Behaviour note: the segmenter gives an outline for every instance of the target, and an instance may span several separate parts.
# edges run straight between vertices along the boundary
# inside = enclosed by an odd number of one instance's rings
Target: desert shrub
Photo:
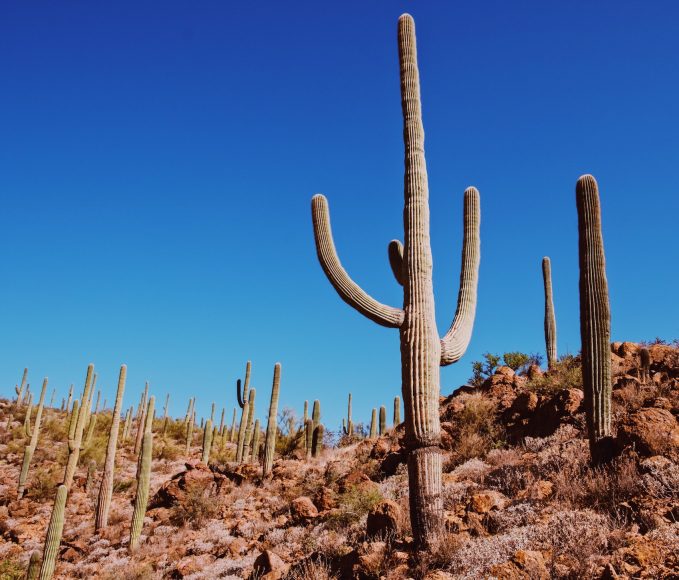
[[[458,432],[453,442],[453,451],[456,461],[460,463],[472,458],[482,456],[492,449],[505,445],[503,426],[496,419],[496,409],[493,401],[484,397],[480,394],[474,394],[466,397],[464,408],[455,416]]]
[[[32,475],[29,472],[28,487],[27,485],[28,494],[31,498],[40,501],[50,498],[55,494],[56,487],[60,483],[60,479],[63,475],[63,470],[56,466],[48,467],[38,466]]]
[[[217,514],[219,510],[219,505],[215,498],[205,494],[203,489],[198,487],[191,487],[187,492],[183,501],[172,507],[170,519],[173,524],[179,526],[183,526],[190,525],[194,529],[198,529],[207,520],[214,518]]]
[[[327,521],[327,526],[329,529],[340,530],[360,521],[378,503],[383,499],[379,490],[372,487],[353,486],[340,496],[338,502],[339,508],[331,513]]]
[[[500,356],[489,352],[483,353],[483,361],[472,361],[472,377],[468,378],[468,383],[474,386],[479,386],[489,377],[493,375],[499,366],[503,365],[508,367],[519,374],[525,374],[528,368],[534,364],[539,366],[542,362],[543,358],[541,354],[537,353],[528,354],[517,351],[507,352]]]
[[[486,379],[494,373],[501,361],[501,357],[488,352],[482,354],[484,361],[472,361],[472,377],[468,380],[469,384],[476,386],[480,386],[484,381]]]
[[[113,486],[113,493],[123,493],[129,490],[133,487],[135,483],[135,479],[115,479]]]
[[[67,437],[68,423],[64,417],[59,416],[53,417],[51,413],[48,417],[43,416],[41,427],[41,437],[54,441],[60,441],[67,442]]]
[[[552,369],[540,376],[529,380],[526,385],[527,388],[541,394],[551,394],[560,390],[573,388],[582,389],[581,361],[579,356],[574,356],[569,354],[563,356],[560,360],[554,363]]]
[[[79,459],[81,465],[88,465],[90,461],[94,460],[98,468],[102,466],[105,460],[107,446],[108,444],[108,433],[99,432],[95,429],[89,444],[81,451],[80,460]],[[84,441],[86,433],[83,433],[83,440]]]
[[[25,566],[21,565],[18,561],[11,559],[6,559],[1,561],[0,562],[0,579],[5,580],[22,580],[25,578],[26,574]]]
[[[177,443],[181,444],[185,443],[186,437],[186,428],[183,419],[177,419],[179,420],[168,418],[168,424],[166,432],[166,438],[170,438],[174,439]],[[159,427],[160,433],[162,433],[162,421]]]
[[[543,358],[541,354],[537,353],[528,354],[516,351],[514,352],[508,352],[503,354],[504,364],[519,374],[525,374],[531,365],[535,365],[539,366],[542,362]]]
[[[161,439],[159,444],[153,446],[152,453],[154,459],[161,460],[174,461],[183,455],[184,450],[174,443],[169,439]]]
[[[322,557],[307,558],[292,568],[286,577],[289,580],[334,580],[339,577],[333,573],[330,565],[326,559]]]

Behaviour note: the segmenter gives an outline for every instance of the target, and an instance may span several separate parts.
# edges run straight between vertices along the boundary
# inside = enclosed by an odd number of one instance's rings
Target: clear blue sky
[[[466,357],[441,373],[444,394],[470,376],[470,363],[486,351],[544,351],[541,257],[551,256],[560,353],[579,350],[577,240],[574,186],[579,175],[592,172],[600,182],[614,340],[679,337],[677,250],[679,163],[679,9],[674,2],[257,2],[8,2],[0,7],[0,248],[1,393],[7,396],[27,365],[34,389],[45,374],[62,397],[71,381],[81,388],[87,363],[94,361],[110,402],[120,363],[129,365],[126,404],[135,403],[146,379],[159,399],[172,392],[171,412],[183,415],[189,394],[196,394],[200,414],[214,401],[231,409],[235,403],[234,382],[251,358],[260,419],[265,417],[275,360],[283,364],[281,404],[301,410],[303,399],[321,399],[325,424],[336,430],[352,390],[356,421],[368,420],[371,407],[390,404],[400,388],[398,333],[364,319],[340,300],[317,264],[310,219],[310,197],[319,191],[329,196],[338,253],[352,277],[379,300],[399,306],[401,295],[388,267],[387,242],[402,235],[403,153],[395,22],[402,11],[412,12],[417,25],[431,208],[437,318],[443,334],[454,313],[460,268],[462,192],[470,184],[480,188],[482,209],[482,257],[476,326]]]

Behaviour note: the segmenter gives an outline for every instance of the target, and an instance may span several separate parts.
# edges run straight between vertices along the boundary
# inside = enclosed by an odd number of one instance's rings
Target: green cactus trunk
[[[187,424],[186,429],[186,446],[185,451],[186,455],[189,455],[192,442],[193,438],[193,433],[195,418],[195,414],[192,414]]]
[[[28,399],[27,406],[24,418],[24,424],[23,426],[24,430],[24,434],[26,438],[30,438],[32,435],[31,425],[32,407],[33,409],[32,400],[32,395],[29,395]]]
[[[152,433],[153,421],[155,410],[155,398],[156,397],[152,396],[148,399],[148,403],[146,411],[143,416],[144,420],[143,427],[143,435],[147,434]],[[140,454],[137,463],[137,467],[136,478],[139,479],[142,468],[142,459]],[[143,444],[143,438],[142,441]]]
[[[385,406],[381,406],[379,412],[379,435],[381,436],[385,434],[386,434],[386,408]]]
[[[16,403],[17,408],[22,404],[25,393],[26,386],[27,380],[28,369],[24,368],[21,382],[21,386],[16,388],[17,398]]]
[[[39,436],[45,396],[48,380],[46,376],[43,381],[41,392],[35,418],[35,422],[31,432],[29,445],[25,447],[25,451],[20,476],[17,493],[19,500],[23,497],[24,492],[31,460],[37,447]]]
[[[479,195],[475,188],[467,188],[464,197],[464,234],[462,254],[462,267],[456,314],[450,328],[443,338],[439,338],[436,322],[432,277],[433,269],[429,225],[428,182],[424,152],[424,132],[422,124],[419,79],[414,21],[410,15],[404,14],[399,18],[398,37],[405,154],[404,197],[404,244],[394,239],[389,246],[390,263],[396,282],[403,286],[403,307],[398,308],[382,304],[370,296],[349,277],[338,258],[332,237],[327,199],[319,194],[312,199],[312,215],[317,253],[324,272],[342,299],[369,319],[383,326],[399,329],[405,422],[404,446],[408,457],[410,516],[416,548],[425,550],[434,545],[444,531],[442,488],[442,457],[439,415],[440,367],[456,362],[463,356],[470,339],[475,315],[480,247],[479,226],[480,222]]]
[[[229,436],[229,442],[233,443],[234,442],[236,441],[236,422],[237,412],[235,407],[233,410],[233,414],[231,426]]]
[[[251,450],[252,444],[255,407],[256,389],[251,388],[249,392],[248,401],[249,411],[244,443],[242,462],[248,463]]]
[[[128,439],[131,422],[132,419],[133,407],[130,407],[127,411],[125,417],[122,435],[122,443],[124,444]]]
[[[543,281],[544,286],[545,304],[544,326],[546,349],[548,368],[552,369],[557,360],[557,337],[556,324],[553,300],[553,296],[551,274],[551,263],[549,257],[544,257],[542,261]]]
[[[164,408],[163,425],[162,434],[162,438],[165,438],[167,430],[169,417],[168,418],[169,393],[166,396],[166,398]]]
[[[318,400],[314,400],[313,406],[312,417],[313,424],[315,429],[318,425],[320,423],[321,413],[320,401]]]
[[[274,367],[274,374],[267,425],[265,443],[263,470],[263,477],[267,477],[271,473],[274,460],[277,432],[277,413],[279,398],[281,365],[277,362]]]
[[[147,381],[145,387],[145,389],[140,404],[140,408],[137,413],[138,417],[137,432],[135,440],[134,451],[135,456],[139,454],[145,429],[147,405],[148,391],[149,386]]]
[[[305,426],[305,438],[306,456],[306,460],[308,461],[312,458],[313,442],[313,438],[314,428],[312,419],[307,419]]]
[[[218,431],[219,436],[221,437],[222,436],[224,432],[225,414],[225,408],[222,408],[220,423]]]
[[[400,411],[400,397],[396,396],[394,399],[393,423],[395,429],[401,422]]]
[[[121,365],[116,396],[109,435],[104,469],[100,486],[95,516],[95,532],[107,527],[110,508],[112,497],[115,466],[115,460],[123,399],[126,380],[126,375],[127,369],[126,365]],[[126,420],[131,417],[132,409],[130,408]]]
[[[246,442],[246,433],[250,411],[249,402],[249,387],[251,367],[251,362],[247,360],[246,367],[246,373],[243,385],[241,391],[241,379],[237,380],[236,384],[237,400],[238,404],[242,411],[238,431],[238,435],[236,457],[236,463],[242,463]]]
[[[94,366],[90,364],[87,370],[85,385],[82,397],[83,403],[78,410],[74,402],[71,424],[74,430],[69,429],[69,435],[68,444],[69,454],[63,482],[67,489],[70,490],[77,467],[81,449],[83,432],[87,413],[87,402],[89,400],[93,379]],[[75,416],[75,424],[73,424],[73,416]]]
[[[302,434],[306,433],[306,424],[309,419],[308,414],[308,401],[305,399],[303,407],[303,417],[301,427]],[[306,434],[303,437],[303,443],[305,451],[308,450]]]
[[[203,435],[202,448],[201,462],[207,465],[209,463],[209,459],[213,436],[212,420],[208,419],[204,427]]]
[[[73,396],[74,386],[75,385],[71,384],[69,390],[68,396],[66,404],[66,412],[70,412],[72,409],[71,405],[73,400]]]
[[[580,281],[580,320],[582,351],[582,372],[585,409],[592,460],[595,464],[607,461],[613,456],[613,440],[611,430],[611,397],[610,310],[601,224],[601,214],[597,181],[590,175],[584,175],[577,181],[576,196],[578,216]]]
[[[150,477],[153,439],[153,434],[150,430],[143,435],[140,464],[141,468],[137,480],[137,485],[130,534],[129,550],[134,553],[138,548],[149,496]]]
[[[35,551],[31,553],[31,554],[27,571],[26,576],[26,580],[37,580],[40,568],[40,557],[39,552]]]
[[[53,576],[63,531],[66,499],[68,494],[68,488],[63,484],[58,487],[52,513],[47,531],[45,542],[42,562],[39,575],[39,580],[50,580]]]
[[[373,408],[372,410],[370,428],[370,433],[369,438],[373,439],[377,437],[377,409]]]
[[[313,432],[312,447],[312,457],[317,458],[320,454],[322,450],[323,444],[324,430],[324,426],[319,423],[315,428]]]
[[[260,422],[258,418],[255,422],[253,429],[253,439],[251,449],[250,458],[250,462],[255,464],[259,462],[260,438]]]

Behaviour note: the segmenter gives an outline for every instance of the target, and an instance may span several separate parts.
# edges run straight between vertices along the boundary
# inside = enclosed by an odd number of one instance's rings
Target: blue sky
[[[398,333],[364,319],[339,299],[317,264],[310,219],[310,197],[320,191],[329,197],[336,245],[349,274],[380,301],[399,306],[402,297],[388,267],[387,242],[402,235],[403,153],[395,21],[406,10],[416,18],[430,188],[436,305],[440,333],[445,332],[454,313],[460,264],[462,193],[469,184],[480,188],[482,211],[482,254],[476,327],[466,357],[441,372],[444,394],[463,383],[483,351],[544,351],[541,257],[551,256],[560,353],[579,350],[576,181],[582,173],[593,173],[600,183],[614,340],[679,337],[676,219],[679,212],[679,11],[673,2],[433,2],[249,3],[203,2],[35,3],[3,2],[0,20],[0,167],[1,321],[0,392],[7,396],[27,365],[34,389],[45,374],[62,398],[71,382],[81,387],[88,362],[94,362],[110,402],[120,363],[129,365],[126,404],[136,403],[146,379],[159,400],[171,391],[171,413],[183,415],[189,395],[197,395],[199,413],[207,413],[212,400],[231,409],[235,403],[234,382],[251,358],[260,418],[265,417],[275,361],[283,363],[281,405],[301,410],[304,399],[321,399],[325,424],[336,430],[350,390],[354,395],[354,421],[369,420],[370,408],[390,404],[400,388]]]

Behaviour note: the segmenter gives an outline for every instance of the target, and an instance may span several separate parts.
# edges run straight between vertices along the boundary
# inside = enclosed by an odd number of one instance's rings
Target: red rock
[[[367,533],[368,537],[376,537],[385,538],[390,535],[397,536],[399,532],[399,527],[401,516],[401,510],[399,505],[393,501],[389,500],[383,500],[372,508],[369,512],[367,518]]]
[[[285,563],[279,556],[270,550],[266,550],[259,555],[256,559],[253,566],[253,576],[261,580],[279,580],[289,572],[290,565]]]
[[[292,501],[290,510],[291,512],[292,519],[296,522],[302,523],[310,521],[318,516],[318,511],[311,499],[305,496],[301,496]]]
[[[618,438],[622,445],[633,445],[637,451],[647,456],[658,455],[664,455],[676,460],[679,456],[679,425],[675,416],[666,409],[652,407],[650,408],[642,408],[626,418],[618,428]]]
[[[316,494],[314,498],[314,503],[319,511],[327,511],[336,507],[337,505],[335,492],[331,489],[327,487],[322,487]]]
[[[470,500],[469,509],[474,512],[483,514],[495,509],[504,509],[509,504],[510,500],[500,492],[493,490],[486,490],[472,495]]]

